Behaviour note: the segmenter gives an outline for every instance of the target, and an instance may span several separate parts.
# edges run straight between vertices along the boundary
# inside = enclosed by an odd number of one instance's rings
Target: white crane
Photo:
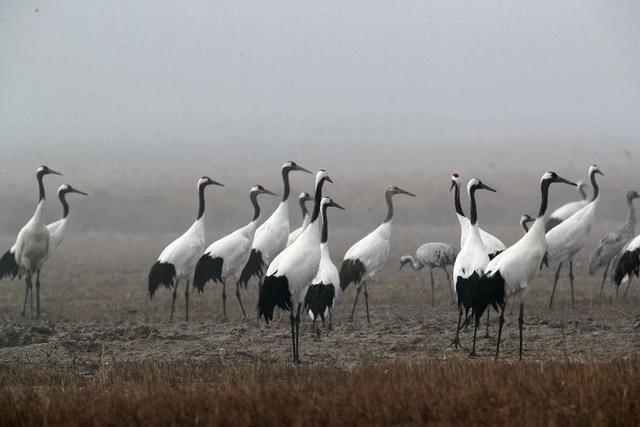
[[[400,258],[400,266],[399,271],[407,264],[411,265],[414,270],[418,271],[426,266],[429,267],[431,284],[431,305],[434,306],[434,282],[433,269],[438,268],[442,269],[446,275],[448,287],[451,295],[452,301],[454,301],[454,297],[452,289],[450,277],[446,267],[450,265],[453,266],[459,250],[453,246],[446,243],[436,242],[431,242],[422,245],[416,250],[415,259],[410,255],[405,255]]]
[[[501,307],[499,323],[497,349],[495,358],[498,359],[502,330],[504,322],[504,313],[508,297],[514,302],[520,302],[519,324],[520,338],[520,359],[522,359],[522,345],[524,317],[524,302],[528,292],[528,285],[534,277],[538,270],[547,249],[547,243],[545,235],[545,225],[547,217],[548,194],[549,186],[553,183],[565,183],[571,185],[575,184],[559,176],[554,172],[546,172],[542,177],[540,182],[541,200],[538,216],[529,230],[523,237],[488,263],[484,274],[478,282],[477,287],[478,292],[472,297],[471,303],[472,309],[471,316],[475,317],[476,326],[485,309],[492,305],[496,310]]]
[[[614,265],[614,260],[621,252],[624,247],[635,235],[635,227],[636,223],[635,210],[633,204],[634,199],[640,198],[640,195],[635,191],[629,191],[626,195],[626,199],[628,207],[628,214],[627,219],[623,225],[618,229],[604,236],[598,243],[595,250],[589,260],[589,274],[593,275],[600,267],[604,266],[605,268],[602,280],[600,295],[602,295],[608,272],[611,266]]]
[[[457,173],[453,173],[451,177],[451,184],[450,191],[454,189],[454,204],[456,213],[460,226],[461,233],[460,236],[460,247],[462,248],[469,233],[470,225],[469,219],[465,215],[462,209],[460,198],[460,175]],[[505,249],[504,243],[499,239],[481,228],[479,228],[480,237],[487,250],[488,255],[490,259],[492,258]]]
[[[267,323],[273,319],[273,313],[276,306],[286,311],[290,311],[290,318],[292,337],[293,363],[299,363],[299,331],[300,315],[307,289],[311,282],[318,272],[321,256],[320,249],[321,231],[317,220],[323,205],[339,207],[329,197],[322,198],[322,188],[325,181],[332,182],[325,170],[319,170],[316,177],[314,201],[315,201],[310,225],[293,244],[281,252],[276,263],[269,264],[260,292],[258,304],[258,317],[263,316]]]
[[[614,271],[614,282],[618,289],[622,282],[628,281],[627,287],[625,291],[625,297],[631,281],[632,275],[639,276],[640,272],[640,235],[638,235],[625,247],[618,259],[616,267]]]
[[[304,301],[304,307],[308,312],[313,322],[318,338],[321,333],[317,324],[317,318],[320,317],[324,327],[325,316],[329,315],[329,330],[332,330],[332,312],[337,297],[340,291],[338,270],[331,258],[328,242],[328,220],[326,211],[329,206],[326,203],[321,210],[322,227],[320,247],[320,262],[318,271],[307,291]]]
[[[151,300],[159,286],[163,285],[169,289],[173,288],[170,321],[173,320],[178,287],[181,282],[185,282],[185,306],[186,320],[189,321],[189,284],[194,268],[206,245],[205,220],[205,188],[210,185],[225,186],[205,176],[197,180],[197,188],[199,204],[196,220],[188,230],[165,248],[151,268],[148,277],[148,293]]]
[[[470,202],[470,227],[468,235],[455,261],[453,269],[454,285],[453,290],[457,296],[458,308],[458,314],[459,314],[455,337],[452,343],[456,349],[459,345],[459,332],[461,328],[462,312],[468,313],[471,306],[470,304],[478,287],[478,282],[484,271],[485,267],[489,261],[489,257],[485,246],[481,238],[478,222],[477,208],[475,192],[482,189],[494,192],[496,191],[476,178],[472,178],[467,185],[467,189]],[[473,347],[471,355],[475,355],[475,347],[478,322],[476,322],[474,330]]]
[[[557,261],[559,264],[555,274],[553,287],[548,308],[552,309],[553,301],[556,288],[562,266],[564,262],[569,262],[569,275],[571,290],[571,305],[574,309],[574,289],[573,258],[582,248],[586,242],[594,221],[595,215],[595,210],[598,204],[600,197],[599,187],[596,178],[597,174],[604,175],[596,165],[591,165],[589,169],[589,175],[593,189],[593,199],[586,206],[547,232],[546,236],[548,247],[546,259],[549,262]]]
[[[263,267],[270,264],[273,260],[287,245],[290,230],[289,213],[289,205],[288,201],[290,192],[289,174],[294,171],[300,171],[311,174],[311,172],[292,161],[285,162],[281,169],[283,184],[283,196],[281,202],[269,218],[261,225],[257,229],[255,233],[251,251],[249,258],[240,275],[240,283],[246,287],[251,277],[256,276],[259,278],[259,287],[261,286],[263,271]]]
[[[306,202],[312,199],[308,192],[302,192],[299,196],[299,203],[302,213],[303,217],[303,221],[300,227],[292,231],[289,235],[287,242],[287,246],[294,242],[300,234],[306,229],[310,222],[310,216],[306,207]]]
[[[26,289],[22,315],[26,315],[26,308],[27,296],[31,293],[31,314],[33,314],[33,295],[32,291],[33,285],[32,278],[35,273],[36,279],[36,317],[40,318],[40,276],[41,268],[48,256],[51,246],[51,235],[43,220],[45,197],[45,190],[43,180],[44,176],[49,174],[62,175],[46,166],[41,166],[36,171],[39,193],[39,201],[33,216],[22,228],[19,232],[15,243],[11,249],[5,253],[0,261],[0,278],[7,276],[13,278],[20,272],[25,275],[25,281]]]
[[[230,278],[234,278],[236,283],[236,296],[243,314],[243,318],[247,317],[241,299],[239,287],[239,276],[249,257],[254,236],[259,220],[261,210],[257,198],[259,194],[277,195],[260,185],[255,185],[250,190],[249,196],[253,207],[253,217],[248,224],[212,243],[205,251],[196,264],[193,280],[193,285],[199,292],[203,292],[205,284],[210,280],[222,283],[223,316],[226,316],[226,281]]]
[[[563,205],[558,208],[550,214],[546,224],[546,230],[547,232],[562,222],[587,205],[589,202],[585,189],[587,185],[582,181],[577,181],[577,189],[581,197],[581,200],[570,202]]]
[[[395,194],[404,194],[415,198],[415,195],[396,186],[389,186],[385,191],[385,197],[387,205],[387,214],[382,224],[352,246],[345,255],[339,273],[341,290],[344,291],[352,282],[358,286],[351,314],[352,321],[359,295],[364,286],[365,303],[367,318],[367,322],[370,322],[368,299],[367,282],[372,280],[377,272],[381,270],[385,263],[388,255],[394,209],[392,199]]]

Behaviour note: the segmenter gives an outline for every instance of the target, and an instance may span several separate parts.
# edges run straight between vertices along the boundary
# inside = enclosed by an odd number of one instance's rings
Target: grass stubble
[[[416,424],[461,425],[640,425],[640,360],[633,359],[598,362],[497,362],[486,360],[399,360],[377,364],[361,363],[351,370],[305,365],[255,363],[223,368],[217,362],[137,362],[100,366],[92,377],[82,377],[71,371],[44,367],[30,369],[5,367],[0,378],[0,417],[3,425],[56,425],[79,426],[102,425],[409,425]]]

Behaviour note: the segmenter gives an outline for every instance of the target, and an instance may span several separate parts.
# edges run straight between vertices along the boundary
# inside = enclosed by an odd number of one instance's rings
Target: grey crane
[[[431,287],[431,305],[434,306],[434,283],[433,268],[440,268],[445,272],[452,301],[454,301],[454,296],[452,290],[450,276],[446,268],[449,265],[453,266],[458,253],[458,249],[450,244],[438,242],[431,242],[421,245],[416,251],[415,259],[410,255],[405,255],[400,258],[400,271],[406,264],[410,264],[414,270],[418,271],[425,267],[429,267],[430,271]]]

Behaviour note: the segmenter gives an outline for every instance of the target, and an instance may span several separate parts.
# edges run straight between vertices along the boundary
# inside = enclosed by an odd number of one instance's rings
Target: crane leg
[[[185,316],[187,323],[189,320],[189,298],[190,294],[189,287],[189,280],[187,280],[186,283],[184,295],[185,295],[185,312],[186,318]]]
[[[26,308],[30,291],[31,290],[29,284],[27,277],[25,277],[25,295],[22,313],[23,318],[25,315],[26,317]]]
[[[364,288],[365,306],[366,309],[367,321],[369,324],[370,322],[369,307],[368,303],[368,299],[367,282],[365,281],[363,282]]]
[[[296,350],[295,329],[295,318],[293,312],[293,308],[291,308],[290,315],[291,332],[292,342],[292,351],[293,357],[291,362],[296,363]]]
[[[350,320],[353,321],[354,312],[357,304],[358,298],[362,289],[362,284],[360,284],[357,289],[357,291],[356,295],[352,309]]]
[[[454,338],[449,346],[449,347],[453,345],[456,350],[460,347],[461,347],[459,339],[459,333],[461,324],[462,314],[462,308],[463,307],[459,306],[459,314],[457,326],[456,331]]]
[[[329,308],[329,323],[328,330],[331,331],[333,330],[332,323],[332,308]]]
[[[36,272],[36,284],[35,282],[36,288],[36,318],[40,318],[40,272],[39,268]]]
[[[569,274],[571,293],[571,303],[572,309],[575,309],[574,296],[574,283],[573,264],[573,260],[569,260]]]
[[[487,311],[486,327],[485,334],[485,338],[489,338],[490,337],[489,333],[490,315],[490,310],[488,306]]]
[[[452,303],[455,303],[455,298],[451,284],[451,281],[450,276],[446,268],[447,267],[443,267],[444,272],[445,272],[448,284],[448,286],[450,293]]]
[[[236,282],[236,296],[243,314],[243,319],[246,319],[246,314],[241,298],[240,290],[240,286],[239,282]]]
[[[607,277],[607,273],[608,273],[611,262],[609,262],[606,266],[606,268],[605,268],[602,280],[600,293],[599,296],[601,297],[603,294],[605,284]]]
[[[170,317],[169,322],[172,322],[175,308],[175,304],[177,297],[178,281],[176,280],[174,284],[174,289],[172,295],[172,301]]]
[[[222,292],[222,297],[223,313],[223,317],[226,318],[226,302],[227,298],[226,289],[226,282],[224,281],[222,281],[222,287],[223,285]]]
[[[476,340],[477,332],[479,328],[480,321],[479,318],[476,317],[474,324],[474,330],[473,343],[472,350],[470,354],[470,357],[475,357],[476,355],[476,350],[475,352],[476,344]]]
[[[432,308],[435,304],[434,299],[434,282],[433,269],[430,269],[430,273],[431,291],[431,302]]]
[[[524,309],[524,303],[520,303],[519,322],[519,360],[522,360],[523,352],[523,331],[524,319],[523,315]]]
[[[296,363],[300,364],[299,349],[299,327],[300,323],[301,309],[302,305],[298,304],[296,316],[295,321],[295,325],[296,335],[295,339],[296,353]]]
[[[625,291],[623,295],[623,299],[626,299],[627,293],[628,291],[632,280],[631,277],[629,277]]]
[[[501,337],[504,321],[504,313],[505,307],[502,307],[502,308],[499,319],[499,323],[498,338],[496,350],[495,360],[497,361],[499,357],[499,351],[500,347]]]
[[[560,262],[556,271],[554,281],[553,287],[550,299],[549,305],[549,309],[552,309],[552,307],[554,296],[559,278],[560,273],[562,266],[562,262]]]

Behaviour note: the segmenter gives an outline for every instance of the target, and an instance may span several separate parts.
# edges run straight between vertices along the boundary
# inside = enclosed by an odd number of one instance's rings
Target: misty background
[[[449,188],[449,175],[456,170],[466,179],[476,175],[500,192],[480,195],[480,222],[509,243],[519,237],[518,219],[522,213],[537,213],[539,176],[549,168],[572,180],[585,179],[588,165],[596,162],[607,175],[601,179],[603,196],[592,241],[626,219],[625,192],[640,187],[637,158],[640,145],[640,3],[633,1],[410,1],[393,4],[381,1],[329,2],[140,1],[0,1],[0,243],[8,248],[34,209],[38,193],[33,173],[41,163],[63,172],[65,177],[46,177],[48,220],[58,219],[61,210],[53,192],[64,182],[91,193],[88,198],[70,196],[72,220],[60,259],[91,270],[113,266],[142,271],[149,267],[162,248],[192,223],[196,212],[195,181],[206,174],[228,186],[207,189],[207,231],[210,242],[249,221],[252,213],[246,193],[255,182],[281,194],[280,165],[290,159],[310,169],[327,168],[336,183],[326,189],[348,211],[331,213],[333,260],[339,260],[348,246],[383,220],[385,212],[383,189],[392,183],[419,194],[416,199],[398,197],[392,255],[412,251],[424,241],[459,242],[459,232]],[[292,199],[302,190],[312,191],[313,177],[294,173]],[[552,190],[553,207],[578,197],[574,189],[560,188]],[[302,220],[294,199],[290,208],[293,229]],[[265,219],[279,201],[264,197]]]

